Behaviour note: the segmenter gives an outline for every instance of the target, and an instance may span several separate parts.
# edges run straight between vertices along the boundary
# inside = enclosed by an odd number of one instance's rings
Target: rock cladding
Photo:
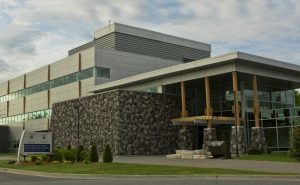
[[[180,99],[176,96],[153,93],[126,91],[124,90],[118,90],[81,98],[57,103],[53,105],[50,129],[53,133],[55,147],[66,147],[70,145],[77,148],[78,137],[79,139],[79,145],[83,145],[86,149],[92,145],[96,145],[100,154],[108,143],[111,147],[114,155],[148,155],[174,153],[178,145],[178,127],[171,124],[171,119],[180,116]],[[78,136],[78,127],[79,128],[79,138]]]

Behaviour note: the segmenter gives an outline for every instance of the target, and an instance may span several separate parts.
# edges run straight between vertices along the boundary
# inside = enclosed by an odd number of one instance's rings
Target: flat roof
[[[237,63],[234,59],[240,59],[238,64],[241,64],[262,65],[272,69],[288,70],[290,72],[297,73],[300,77],[300,66],[268,58],[258,56],[246,53],[236,51],[234,52],[218,56],[199,60],[183,64],[176,65],[169,67],[156,70],[125,78],[107,83],[101,84],[93,87],[88,91],[94,93],[107,91],[114,89],[124,88],[128,86],[139,84],[156,80],[162,78],[195,71],[205,68],[232,63]],[[237,69],[232,69],[233,72]]]
[[[145,29],[126,25],[118,23],[112,23],[105,27],[95,31],[93,35],[94,35],[94,39],[96,39],[104,36],[113,32],[117,32],[136,36],[159,41],[178,45],[206,51],[211,51],[211,45],[206,43],[191,40],[183,38],[165,34],[158,32],[152,31]]]

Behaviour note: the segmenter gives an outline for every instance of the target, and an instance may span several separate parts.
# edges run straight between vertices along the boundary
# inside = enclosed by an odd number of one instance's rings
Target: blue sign
[[[40,153],[45,153],[49,152],[50,154],[50,144],[24,144],[24,153],[37,153],[42,152]]]

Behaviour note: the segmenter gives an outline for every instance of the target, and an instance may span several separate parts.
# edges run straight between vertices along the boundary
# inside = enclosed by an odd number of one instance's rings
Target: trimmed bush
[[[41,157],[41,158],[44,162],[48,162],[50,157],[46,154],[43,154]]]
[[[69,161],[75,162],[76,158],[77,158],[77,154],[76,150],[72,149],[66,149],[68,150],[64,150],[64,160]]]
[[[290,137],[290,146],[289,155],[290,157],[295,159],[299,161],[300,161],[300,127],[294,127],[293,130],[293,132],[291,132]]]
[[[42,161],[38,160],[33,164],[38,165],[42,165],[44,163]]]
[[[60,164],[62,162],[60,161],[53,161],[50,163],[55,164]]]
[[[98,162],[99,160],[99,156],[97,148],[94,144],[91,148],[90,157],[90,161],[93,162]]]
[[[18,161],[14,160],[9,160],[8,163],[8,165],[11,165],[16,163]]]
[[[37,156],[33,155],[32,157],[31,155],[31,160],[29,161],[33,162],[36,162],[38,158]]]
[[[110,146],[108,145],[106,145],[103,156],[103,162],[106,163],[111,163],[113,160],[112,152]]]
[[[78,162],[82,162],[85,158],[84,153],[85,155],[84,150],[84,148],[81,144],[77,150],[77,160]]]
[[[63,161],[64,153],[63,149],[56,148],[55,150],[54,148],[53,155],[54,153],[53,157],[53,161],[58,161],[62,162]]]

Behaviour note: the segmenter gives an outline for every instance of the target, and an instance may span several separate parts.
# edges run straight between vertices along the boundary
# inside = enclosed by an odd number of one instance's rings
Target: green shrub
[[[108,145],[106,145],[103,155],[103,162],[106,163],[111,163],[113,160],[112,152],[110,146]]]
[[[42,165],[44,163],[42,161],[38,160],[33,164],[38,165]]]
[[[44,154],[42,156],[41,154],[41,159],[46,162],[48,162],[50,157],[48,156],[50,155]]]
[[[55,150],[54,148],[53,155],[54,153],[53,157],[53,161],[58,161],[62,162],[63,160],[64,154],[64,150],[62,149],[56,148]]]
[[[62,163],[67,164],[73,164],[75,162],[73,161],[66,160]]]
[[[31,155],[31,160],[29,161],[33,162],[36,162],[38,158],[37,156],[33,155],[32,157]]]
[[[78,162],[82,162],[85,158],[84,153],[85,155],[84,148],[81,144],[77,150],[77,160]]]
[[[9,160],[8,163],[8,165],[11,165],[16,163],[18,161],[14,160]]]
[[[248,153],[249,155],[262,154],[264,153],[264,151],[256,149],[252,149],[248,151]]]
[[[64,150],[64,160],[69,161],[75,162],[73,161],[75,161],[77,157],[77,153],[76,150],[72,149],[66,149],[68,150]]]
[[[86,159],[81,162],[85,164],[90,164],[90,160],[86,160]]]
[[[290,146],[289,155],[290,157],[300,161],[300,127],[294,127],[293,130],[294,131],[290,133]]]
[[[62,162],[60,161],[53,161],[50,163],[55,164],[60,164]]]
[[[90,156],[90,161],[93,162],[98,162],[99,160],[99,156],[97,148],[94,144],[91,149]]]

